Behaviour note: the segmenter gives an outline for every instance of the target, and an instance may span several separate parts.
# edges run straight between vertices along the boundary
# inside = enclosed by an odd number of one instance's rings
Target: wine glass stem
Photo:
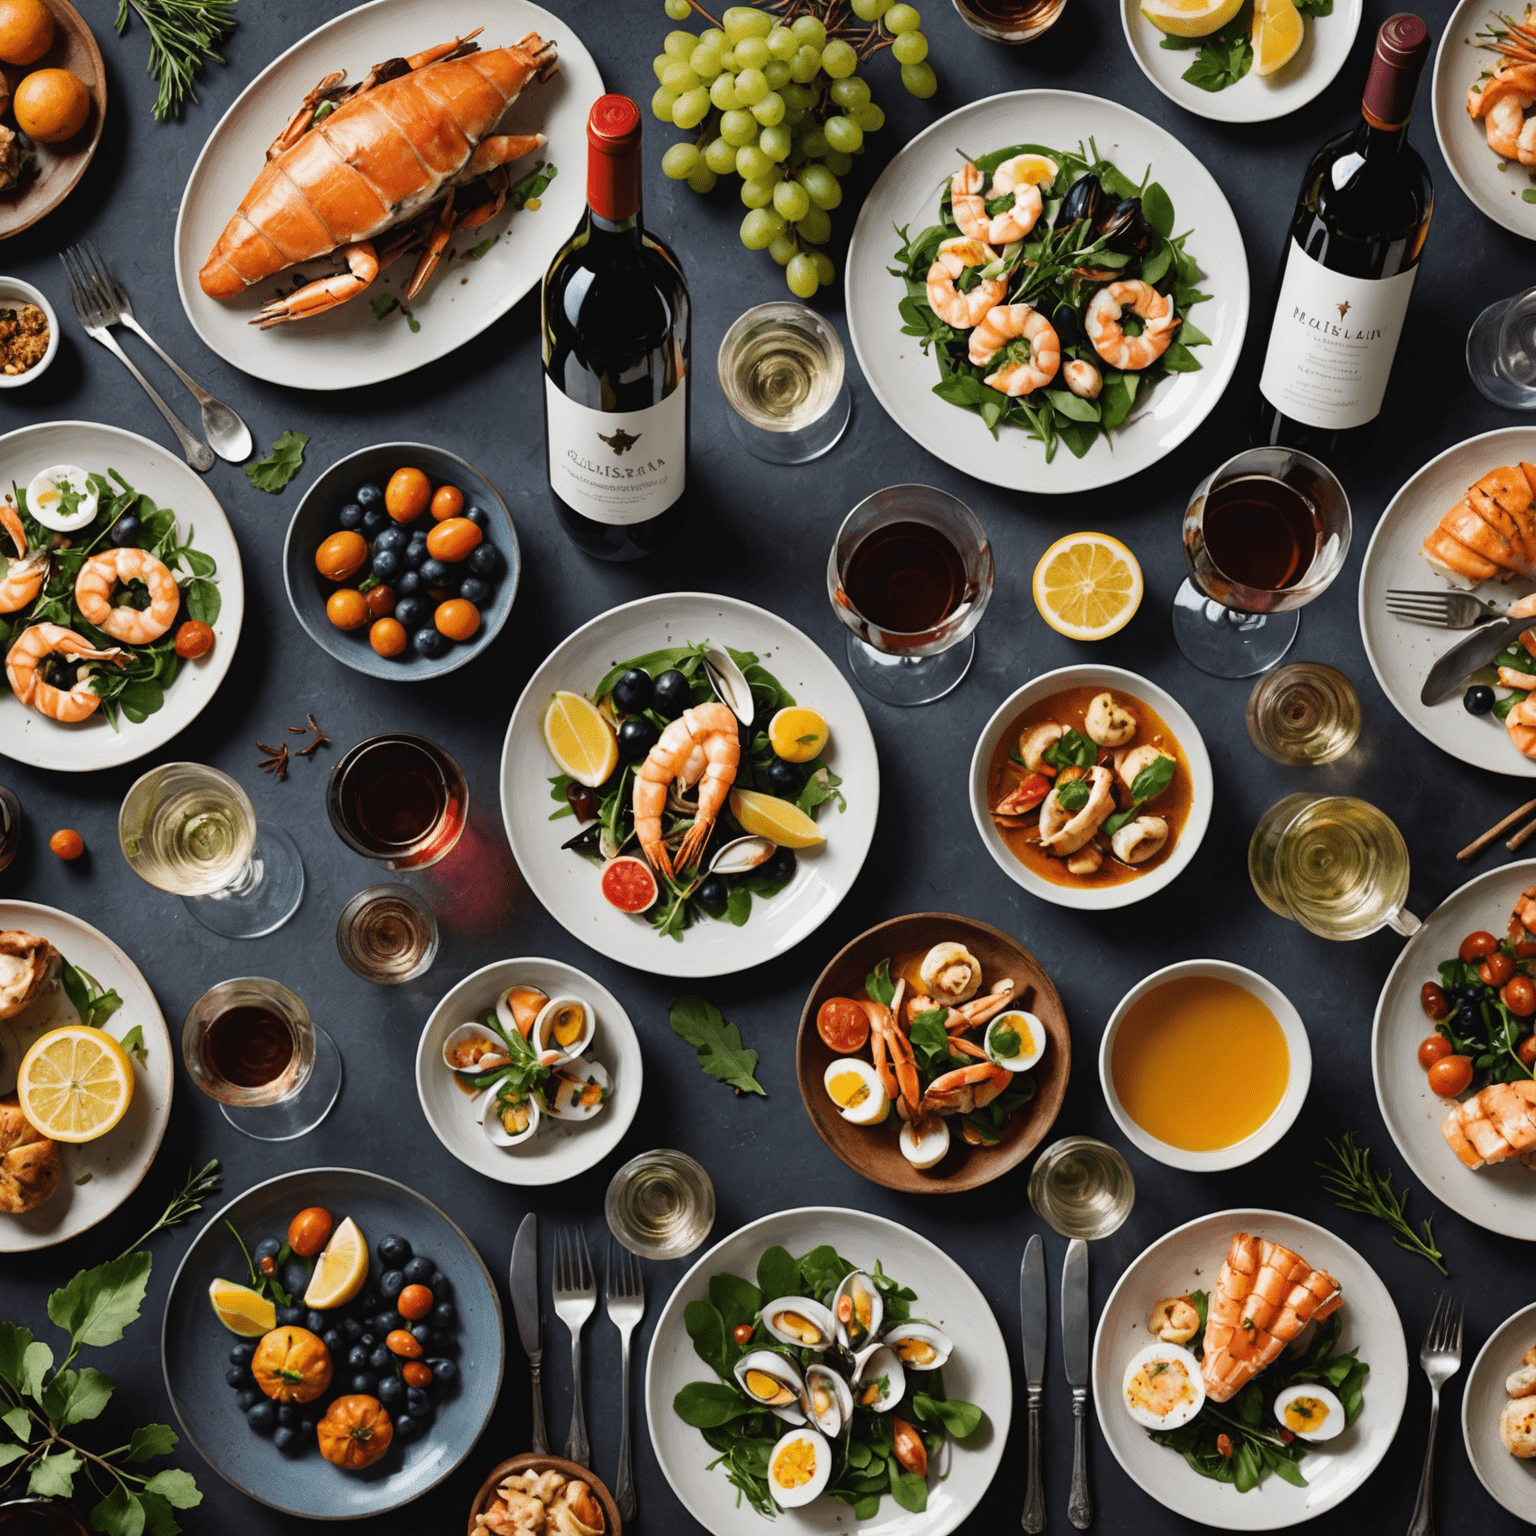
[[[248,857],[242,868],[231,883],[214,894],[221,898],[243,898],[248,896],[259,886],[262,876],[260,866],[253,857]]]

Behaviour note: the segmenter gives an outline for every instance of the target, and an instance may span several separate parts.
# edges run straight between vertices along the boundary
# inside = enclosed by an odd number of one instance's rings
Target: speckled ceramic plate
[[[1461,1403],[1461,1428],[1470,1463],[1486,1490],[1501,1506],[1528,1524],[1536,1524],[1536,1460],[1518,1459],[1505,1450],[1498,1432],[1498,1419],[1509,1399],[1504,1385],[1506,1377],[1521,1365],[1523,1355],[1536,1343],[1536,1303],[1518,1310],[1493,1332],[1475,1358],[1466,1380]]]

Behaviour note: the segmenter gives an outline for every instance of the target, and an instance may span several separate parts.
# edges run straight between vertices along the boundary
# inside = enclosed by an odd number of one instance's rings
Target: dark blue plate
[[[467,1237],[437,1206],[403,1185],[364,1171],[323,1167],[286,1174],[249,1189],[214,1216],[194,1241],[171,1283],[162,1331],[162,1355],[166,1384],[182,1433],[218,1473],[243,1493],[271,1507],[310,1519],[355,1519],[387,1512],[418,1498],[453,1472],[469,1454],[490,1418],[500,1389],[505,1348],[501,1309],[490,1275]],[[384,1236],[397,1233],[433,1261],[450,1283],[457,1316],[459,1381],[436,1401],[436,1415],[423,1436],[407,1444],[394,1443],[379,1464],[360,1472],[343,1471],[325,1461],[313,1443],[300,1455],[286,1455],[248,1426],[225,1379],[229,1349],[240,1340],[217,1320],[207,1297],[215,1277],[246,1283],[246,1263],[225,1221],[232,1223],[249,1249],[267,1236],[283,1237],[294,1214],[310,1205],[324,1206],[339,1221],[350,1215],[370,1245],[370,1288],[376,1285],[382,1269],[373,1251]]]

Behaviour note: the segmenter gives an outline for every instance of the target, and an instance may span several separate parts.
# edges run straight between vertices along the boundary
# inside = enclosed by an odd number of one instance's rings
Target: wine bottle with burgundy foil
[[[689,294],[679,263],[666,245],[645,231],[641,219],[641,114],[634,100],[610,93],[595,102],[588,120],[588,213],[582,227],[554,260],[544,280],[542,300],[548,474],[557,514],[571,541],[588,554],[611,560],[635,559],[657,549],[672,537],[686,514],[689,434]]]
[[[1431,45],[1427,26],[1418,16],[1400,12],[1380,28],[1365,89],[1360,124],[1324,145],[1311,159],[1296,206],[1282,262],[1252,435],[1254,442],[1298,448],[1325,459],[1356,457],[1369,443],[1381,407],[1432,214],[1433,191],[1425,163],[1408,142],[1407,128],[1419,79]]]

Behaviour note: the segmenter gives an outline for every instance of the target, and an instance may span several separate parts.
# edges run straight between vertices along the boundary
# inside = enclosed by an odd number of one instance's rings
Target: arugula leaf
[[[1235,29],[1230,39],[1223,32],[1202,41],[1196,60],[1181,76],[1185,81],[1208,92],[1220,91],[1235,83],[1249,73],[1253,60],[1252,44],[1246,32]]]
[[[755,1411],[737,1388],[722,1383],[693,1382],[685,1385],[674,1397],[673,1409],[683,1421],[694,1428],[716,1428]]]
[[[133,1252],[77,1275],[48,1298],[47,1313],[55,1325],[71,1335],[74,1345],[101,1347],[115,1343],[122,1337],[123,1330],[138,1318],[153,1260],[148,1252]]]
[[[724,1020],[718,1009],[704,998],[690,995],[673,999],[669,1009],[672,1030],[697,1049],[701,1067],[706,1073],[744,1093],[767,1095],[753,1075],[759,1053],[744,1047],[738,1028]]]
[[[889,1008],[895,996],[895,985],[890,976],[890,962],[887,958],[881,960],[867,976],[865,984],[866,993],[869,999]]]
[[[304,450],[309,440],[308,435],[289,430],[282,433],[274,443],[268,457],[245,466],[245,472],[253,488],[274,494],[281,492],[299,472],[303,464]]]

